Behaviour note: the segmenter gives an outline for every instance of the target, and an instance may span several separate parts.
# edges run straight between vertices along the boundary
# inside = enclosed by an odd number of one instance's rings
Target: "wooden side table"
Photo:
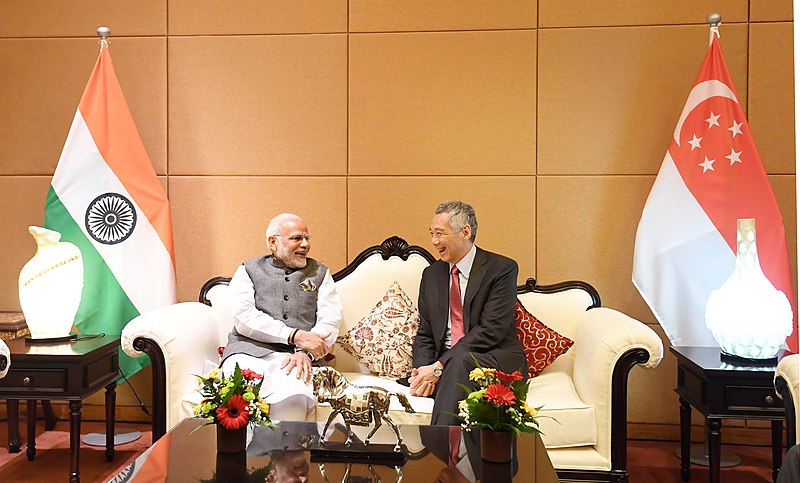
[[[20,312],[0,312],[0,339],[6,341],[16,339],[30,334],[24,315]],[[19,400],[7,400],[8,432],[8,448],[10,453],[16,453],[20,451],[21,441],[19,430]],[[42,404],[45,416],[45,427],[48,431],[54,429],[57,419],[52,408],[50,401],[43,399]]]
[[[82,400],[105,387],[106,419],[106,461],[112,461],[114,456],[114,441],[116,382],[119,376],[119,357],[120,337],[107,335],[94,337],[85,335],[77,341],[69,343],[27,345],[24,339],[11,340],[7,344],[11,352],[12,362],[7,376],[0,380],[0,399],[28,401],[28,431],[27,454],[29,461],[35,458],[35,432],[36,400],[68,400],[70,410],[70,482],[80,482],[79,463],[80,429]]]
[[[708,446],[710,482],[716,483],[720,482],[720,464],[722,419],[762,419],[771,420],[773,464],[773,479],[777,476],[782,457],[782,422],[785,418],[784,406],[776,394],[773,381],[776,365],[764,366],[748,366],[731,364],[721,361],[721,350],[717,347],[670,347],[670,351],[678,358],[678,379],[675,391],[679,395],[681,436],[681,481],[689,481],[691,469],[689,460],[691,412],[692,406],[705,417],[706,435]]]

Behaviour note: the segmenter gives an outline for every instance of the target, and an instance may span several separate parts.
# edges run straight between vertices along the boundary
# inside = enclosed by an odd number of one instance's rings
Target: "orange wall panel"
[[[536,32],[524,31],[376,34],[351,35],[349,69],[349,173],[355,175],[409,174],[414,175],[503,174],[534,174],[535,152]]]

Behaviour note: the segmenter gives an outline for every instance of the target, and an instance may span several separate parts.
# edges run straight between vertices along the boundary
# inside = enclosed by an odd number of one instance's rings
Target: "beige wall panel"
[[[166,35],[166,0],[110,1],[106,0],[4,0],[0,4],[0,37],[50,37],[83,36],[94,37],[99,26],[109,27],[113,36],[146,35]]]
[[[793,23],[766,23],[750,25],[749,79],[748,106],[747,112],[749,123],[767,173],[795,173],[795,122],[793,47]]]
[[[492,0],[414,0],[399,2],[395,0],[350,0],[350,20],[349,27],[351,32],[397,31],[468,30],[503,29],[536,28],[536,0],[515,0],[499,2]]]
[[[290,36],[170,38],[169,98],[170,174],[303,175],[346,175],[347,109],[347,35]]]
[[[350,108],[349,155],[351,175],[448,175],[471,174],[491,175],[506,174],[525,175],[534,173],[535,141],[536,35],[534,31],[377,34],[351,35],[350,40],[349,104]]]
[[[58,160],[83,92],[99,53],[97,42],[91,39],[0,39],[0,83],[4,93],[0,98],[0,118],[5,120],[0,135],[0,174],[31,174],[52,175]],[[164,38],[119,38],[112,40],[110,47],[117,75],[146,149],[158,174],[166,174],[166,46]]]
[[[677,0],[666,2],[662,0],[643,0],[638,1],[618,0],[539,0],[539,27],[605,26],[624,25],[647,25],[705,23],[708,13],[715,12],[720,13],[726,23],[747,21],[748,9],[748,2],[740,0]]]
[[[537,170],[538,174],[655,174],[662,163],[670,138],[708,48],[708,28],[700,26],[540,30],[539,35],[538,145]],[[722,46],[726,54],[726,61],[740,96],[744,98],[747,91],[747,31],[745,25],[727,25],[724,31]]]
[[[5,267],[0,273],[0,311],[20,311],[18,292],[18,279],[20,271],[25,263],[33,257],[36,252],[36,244],[26,228],[31,225],[41,226],[44,220],[44,210],[46,197],[50,184],[50,177],[17,177],[0,176],[0,230],[3,234],[3,249],[0,253],[0,266]]]
[[[394,235],[400,236],[413,245],[419,245],[434,253],[429,236],[429,228],[437,204],[448,199],[460,199],[471,204],[475,208],[479,225],[476,243],[483,248],[516,259],[520,267],[519,282],[535,276],[536,210],[535,204],[536,186],[535,177],[512,177],[350,177],[348,191],[348,259],[351,260],[366,247],[378,244],[388,237]]]
[[[281,212],[294,212],[305,219],[313,239],[311,256],[329,266],[333,272],[346,265],[346,182],[344,178],[305,177],[299,178],[242,177],[178,177],[170,179],[170,198],[176,254],[179,301],[195,301],[202,283],[215,276],[231,275],[243,260],[265,254],[265,231],[268,221]]]
[[[311,33],[336,32],[347,32],[347,0],[317,0],[300,2],[289,0],[254,1],[250,0],[208,0],[200,2],[196,0],[169,0],[169,35],[225,34]]]
[[[786,239],[790,269],[792,274],[793,284],[795,291],[794,298],[796,298],[797,286],[797,220],[798,222],[796,203],[796,185],[795,176],[791,175],[774,175],[769,177],[777,203],[782,214]]]
[[[750,19],[752,22],[767,21],[793,21],[793,0],[750,0]]]
[[[616,309],[644,322],[650,322],[649,311],[631,282],[634,241],[637,227],[645,202],[653,183],[653,177],[600,176],[584,177],[549,177],[539,176],[537,190],[537,269],[539,282],[550,283],[574,279],[587,281],[598,290],[604,306]]]
[[[628,386],[628,421],[635,423],[652,423],[679,424],[679,409],[678,398],[673,390],[676,386],[677,378],[677,358],[669,352],[670,343],[663,329],[657,323],[647,325],[658,334],[662,341],[664,353],[661,363],[655,369],[647,369],[637,366],[630,372]]]

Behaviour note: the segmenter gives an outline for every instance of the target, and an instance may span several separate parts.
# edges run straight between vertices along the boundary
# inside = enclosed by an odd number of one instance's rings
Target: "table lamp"
[[[755,219],[737,219],[737,252],[734,272],[721,287],[713,291],[707,302],[705,315],[707,328],[712,332],[724,355],[736,362],[755,362],[774,363],[792,329],[793,313],[789,300],[784,293],[776,289],[762,271],[757,252]]]
[[[37,243],[37,251],[33,258],[24,265],[19,276],[19,296],[21,307],[31,334],[30,342],[53,342],[73,340],[77,337],[70,333],[81,299],[84,277],[84,269],[81,253],[77,246],[68,242],[60,242],[61,234],[55,231],[31,225],[28,230]]]

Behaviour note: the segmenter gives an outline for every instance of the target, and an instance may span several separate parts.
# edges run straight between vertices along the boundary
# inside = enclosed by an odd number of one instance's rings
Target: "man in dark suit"
[[[484,367],[494,368],[508,373],[518,370],[526,377],[527,365],[522,346],[517,337],[514,322],[518,268],[517,263],[510,259],[478,248],[474,244],[478,226],[474,210],[471,206],[460,201],[448,201],[437,206],[430,229],[433,244],[441,259],[423,271],[419,296],[420,327],[413,348],[413,371],[409,379],[411,395],[435,397],[432,415],[432,425],[460,425],[460,420],[456,417],[458,401],[467,395],[457,384],[471,385],[468,376],[470,371],[476,367],[472,356]]]

